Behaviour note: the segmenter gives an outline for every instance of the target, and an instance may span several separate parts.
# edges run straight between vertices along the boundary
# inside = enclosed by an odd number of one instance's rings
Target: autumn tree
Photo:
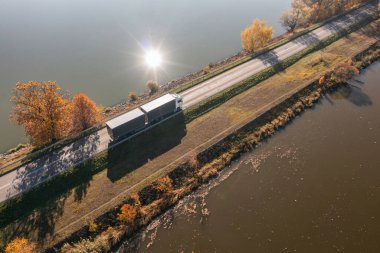
[[[11,120],[16,124],[23,126],[27,135],[31,138],[32,143],[36,145],[44,145],[55,141],[67,136],[69,129],[69,122],[68,118],[70,110],[69,101],[56,82],[50,81],[40,82],[34,81],[30,81],[27,83],[17,83],[12,96],[11,101],[15,104],[10,115]]]
[[[159,193],[166,193],[170,191],[173,187],[173,183],[169,176],[165,176],[165,177],[158,179],[155,183],[155,187]]]
[[[118,215],[118,219],[121,221],[129,223],[133,221],[137,216],[138,214],[139,208],[137,205],[125,204],[121,207],[120,212]]]
[[[5,253],[35,253],[37,252],[35,244],[24,238],[18,237],[10,242],[5,248]]]
[[[82,93],[77,93],[74,97],[72,101],[72,112],[71,116],[72,120],[72,132],[76,133],[84,130],[94,125],[100,121],[101,117],[100,111],[98,107],[96,106],[95,102],[90,99],[86,94]]]
[[[301,22],[305,25],[322,21],[349,9],[357,5],[366,1],[367,0],[293,0],[292,5],[293,11],[299,12],[304,22]]]
[[[294,30],[298,25],[299,20],[301,15],[300,11],[296,9],[294,9],[284,12],[280,18],[280,22],[282,26],[290,32],[293,32]]]
[[[146,85],[150,91],[150,94],[154,94],[155,93],[159,90],[159,86],[157,82],[153,80],[149,80],[146,84]]]
[[[272,39],[273,33],[273,28],[268,26],[265,22],[258,19],[255,19],[251,25],[245,28],[245,29],[241,34],[242,46],[246,51],[251,52],[268,44],[268,42]]]
[[[348,63],[342,63],[335,68],[333,72],[333,78],[339,83],[345,83],[349,81],[354,76],[359,74],[359,70],[354,66],[353,66]]]

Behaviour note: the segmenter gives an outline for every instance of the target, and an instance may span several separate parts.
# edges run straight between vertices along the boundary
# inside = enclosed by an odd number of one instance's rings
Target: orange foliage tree
[[[245,30],[241,33],[242,47],[249,52],[251,52],[268,44],[268,42],[272,39],[273,35],[273,28],[268,26],[267,26],[266,22],[262,21],[258,19],[255,19],[251,25],[245,28]]]
[[[13,122],[24,127],[26,133],[31,139],[32,143],[38,145],[42,145],[50,143],[67,136],[69,128],[69,122],[68,118],[70,110],[69,101],[56,82],[50,81],[40,82],[34,81],[30,81],[27,83],[17,83],[12,96],[11,100],[14,104],[10,117]]]
[[[173,187],[172,180],[168,177],[170,176],[165,176],[165,177],[158,179],[155,184],[155,188],[156,188],[158,192],[162,193],[166,193],[172,189]]]
[[[10,242],[6,247],[4,252],[7,253],[33,253],[37,252],[35,244],[24,238],[18,237]]]
[[[72,132],[79,132],[84,130],[92,126],[100,121],[101,117],[100,111],[98,107],[96,106],[95,102],[91,100],[88,96],[83,93],[79,93],[75,95],[72,101]]]
[[[136,218],[138,214],[139,209],[140,208],[136,205],[125,204],[121,207],[120,212],[118,215],[118,219],[121,221],[126,222],[131,222]]]

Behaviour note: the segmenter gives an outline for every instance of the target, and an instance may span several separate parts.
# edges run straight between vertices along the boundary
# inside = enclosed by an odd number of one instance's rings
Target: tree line
[[[281,15],[280,20],[281,25],[289,32],[293,32],[297,28],[302,28],[320,22],[340,13],[348,10],[357,5],[369,1],[367,0],[292,0],[291,9],[286,11]],[[273,37],[273,28],[269,26],[263,21],[255,19],[250,26],[246,27],[241,34],[242,49],[250,53],[267,45]]]
[[[72,97],[65,91],[63,91],[55,81],[45,81],[41,82],[35,81],[30,81],[26,83],[20,82],[15,85],[11,101],[14,105],[10,114],[10,119],[13,123],[23,126],[26,134],[34,146],[42,146],[53,143],[64,138],[90,128],[102,120],[102,116],[100,108],[84,93],[79,93]],[[155,93],[159,90],[159,86],[157,82],[149,80],[146,85],[151,95]],[[138,101],[138,94],[135,92],[130,92],[128,96],[131,102]]]
[[[283,13],[280,19],[281,25],[291,32],[293,31],[298,27],[304,27],[312,24],[317,23],[348,10],[357,5],[367,1],[368,0],[292,0],[292,9]]]
[[[10,115],[11,122],[23,126],[26,134],[30,139],[32,144],[36,146],[40,146],[48,144],[84,130],[92,126],[100,121],[102,117],[99,109],[93,101],[84,93],[77,93],[74,97],[70,97],[68,93],[63,91],[55,81],[46,81],[42,82],[34,81],[30,81],[25,83],[20,82],[16,84],[11,100],[14,105]]]

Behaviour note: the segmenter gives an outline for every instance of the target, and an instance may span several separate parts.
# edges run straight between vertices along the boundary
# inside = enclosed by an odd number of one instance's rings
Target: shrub
[[[164,176],[166,177],[161,178],[156,181],[155,186],[158,192],[161,193],[166,193],[170,191],[173,188],[172,181],[168,176]]]
[[[199,162],[197,156],[198,155],[194,152],[193,152],[189,155],[188,160],[188,165],[191,167],[189,168],[196,169],[199,167]]]
[[[133,91],[129,93],[128,96],[129,100],[132,102],[136,101],[138,98],[138,96],[136,92]]]
[[[326,77],[325,76],[321,76],[318,83],[321,87],[322,86],[324,85],[326,81]]]
[[[89,232],[96,232],[98,228],[98,225],[94,222],[90,222],[89,227]]]
[[[17,237],[8,244],[7,245],[5,249],[5,253],[33,253],[37,252],[36,247],[36,245],[25,238]]]
[[[138,213],[138,206],[135,205],[125,204],[121,207],[120,212],[118,215],[118,219],[121,221],[130,223],[131,222],[137,217]]]
[[[105,253],[109,251],[110,249],[107,239],[103,237],[100,237],[92,241],[88,239],[83,239],[79,242],[73,245],[67,244],[64,245],[61,251],[63,253]]]
[[[345,83],[349,81],[352,77],[358,74],[359,74],[359,70],[354,66],[353,66],[348,63],[343,63],[339,65],[334,69],[333,74],[334,80],[339,83]]]
[[[280,18],[280,22],[283,27],[289,32],[293,32],[294,30],[298,25],[301,13],[297,10],[296,9],[292,9],[292,10],[284,12]]]
[[[153,80],[149,80],[146,84],[146,85],[150,91],[150,94],[154,94],[155,93],[159,90],[159,86],[157,82]]]
[[[210,65],[207,65],[203,67],[202,70],[203,74],[209,74],[211,72],[211,68]]]

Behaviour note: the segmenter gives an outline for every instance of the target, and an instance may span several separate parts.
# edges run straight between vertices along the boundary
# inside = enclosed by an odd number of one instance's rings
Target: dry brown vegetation
[[[291,10],[285,11],[280,18],[281,25],[289,32],[293,32],[298,25],[299,25],[299,21],[301,18],[301,12],[297,9],[293,9]]]
[[[349,63],[343,63],[335,67],[333,77],[332,75],[333,80],[335,80],[340,83],[345,83],[347,82],[354,77],[354,76],[359,74],[359,70],[354,66]]]
[[[133,92],[129,92],[128,97],[131,102],[133,102],[137,100],[138,98],[138,94],[136,92],[132,91]]]
[[[146,84],[146,85],[150,92],[150,94],[154,94],[155,93],[159,90],[159,86],[157,82],[153,80],[149,80]]]

